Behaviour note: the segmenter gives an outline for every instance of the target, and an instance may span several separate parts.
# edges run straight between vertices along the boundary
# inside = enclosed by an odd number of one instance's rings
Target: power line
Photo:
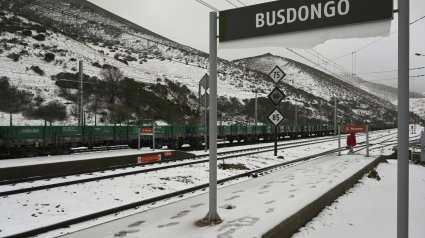
[[[228,0],[226,0],[226,1],[235,7],[238,8],[238,6],[237,6]]]
[[[244,3],[239,0],[236,0],[244,6],[246,6]]]
[[[337,57],[333,59],[332,60],[332,61],[335,60],[342,58],[351,54],[355,52],[357,52],[364,49],[369,46],[383,39],[387,38],[388,37],[383,37],[370,43],[358,49],[353,51],[353,52],[345,54],[341,56]],[[414,21],[409,24],[410,25],[411,25],[425,18],[425,16],[423,16]],[[395,33],[399,31],[398,30],[394,30],[396,31],[391,32],[389,36],[390,36]]]
[[[212,6],[201,0],[194,0],[201,4],[217,12],[218,12],[220,11],[216,8],[215,8]]]
[[[370,74],[385,73],[392,72],[396,72],[399,70],[390,70],[388,71],[382,71],[372,72],[358,73],[355,75],[364,74]],[[417,68],[412,68],[408,70],[412,70],[425,69],[425,67],[419,67]]]

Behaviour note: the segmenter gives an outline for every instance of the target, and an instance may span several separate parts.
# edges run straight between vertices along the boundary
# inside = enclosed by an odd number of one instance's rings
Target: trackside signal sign
[[[366,126],[364,125],[344,125],[343,128],[343,132],[348,133],[361,133],[366,131]]]
[[[357,24],[374,22],[393,19],[393,0],[285,0],[283,1],[275,1],[239,8],[222,11],[219,14],[219,41],[222,42],[271,35],[289,33]]]

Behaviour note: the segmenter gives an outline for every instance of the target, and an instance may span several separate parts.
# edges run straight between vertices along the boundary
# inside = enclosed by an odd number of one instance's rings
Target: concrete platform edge
[[[385,159],[382,157],[378,157],[370,163],[346,180],[339,184],[299,211],[283,221],[281,223],[262,235],[262,238],[289,238],[293,236],[300,228],[304,226],[310,221],[318,215],[325,207],[331,205],[334,201],[357,183],[366,173],[370,171]]]

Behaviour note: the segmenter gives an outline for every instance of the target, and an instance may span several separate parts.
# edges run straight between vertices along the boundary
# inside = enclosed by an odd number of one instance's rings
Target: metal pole
[[[421,141],[420,139],[421,145],[421,151],[420,149],[421,155],[420,153],[421,159],[421,164],[424,163],[425,165],[425,131],[422,131],[421,134]]]
[[[277,126],[275,126],[275,133],[274,148],[274,156],[277,156]]]
[[[83,60],[81,60],[79,61],[80,79],[80,91],[79,89],[80,97],[80,123],[78,124],[82,125],[83,123],[84,118],[83,117],[83,110],[84,112],[83,105],[83,76],[84,78],[83,69]]]
[[[340,133],[341,129],[341,125],[338,125],[338,156],[341,156],[341,131]]]
[[[204,220],[208,222],[221,222],[221,219],[217,212],[217,12],[210,12],[210,39],[209,37],[210,45],[210,113],[209,118],[210,132],[209,173],[209,211],[205,217]]]
[[[255,92],[255,126],[257,126],[257,117],[258,113],[257,115],[258,110],[257,112],[258,103],[257,92]]]
[[[141,148],[140,143],[140,138],[141,140],[140,136],[141,138],[140,133],[140,128],[136,128],[138,129],[138,150],[142,149]]]
[[[277,132],[278,134],[277,129],[277,125],[275,125],[275,131],[274,146],[274,156],[277,156]],[[277,105],[276,104],[275,108],[278,109]],[[277,84],[275,84],[275,87],[277,87]]]
[[[204,141],[205,139],[205,152],[207,152],[208,142],[208,129],[207,131],[208,127],[208,123],[207,125],[208,119],[207,121],[208,113],[207,96],[207,89],[205,89],[205,133],[204,137],[205,135]]]
[[[409,188],[409,162],[408,158],[409,146],[409,69],[409,10],[410,0],[398,0],[398,52],[398,138],[397,161],[397,180],[397,238],[408,238],[408,228]]]
[[[336,132],[337,128],[337,98],[335,97],[334,113],[334,135],[336,135],[337,131]]]
[[[295,104],[295,125],[297,125],[297,104]]]
[[[153,130],[152,134],[153,138],[153,151],[155,151],[155,125],[152,126],[152,132]]]
[[[366,157],[369,157],[369,135],[368,131],[369,133],[369,128],[367,124],[366,126]]]

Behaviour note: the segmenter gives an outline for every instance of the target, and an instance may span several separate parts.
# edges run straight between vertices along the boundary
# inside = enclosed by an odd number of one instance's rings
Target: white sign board
[[[282,121],[286,119],[282,113],[280,113],[278,109],[275,109],[268,117],[268,118],[275,126],[279,125]]]
[[[209,86],[209,75],[207,74],[205,74],[199,82],[204,89],[207,90],[208,90]]]
[[[284,70],[280,69],[277,65],[270,73],[269,75],[270,77],[276,84],[286,76],[286,74],[282,71]]]

